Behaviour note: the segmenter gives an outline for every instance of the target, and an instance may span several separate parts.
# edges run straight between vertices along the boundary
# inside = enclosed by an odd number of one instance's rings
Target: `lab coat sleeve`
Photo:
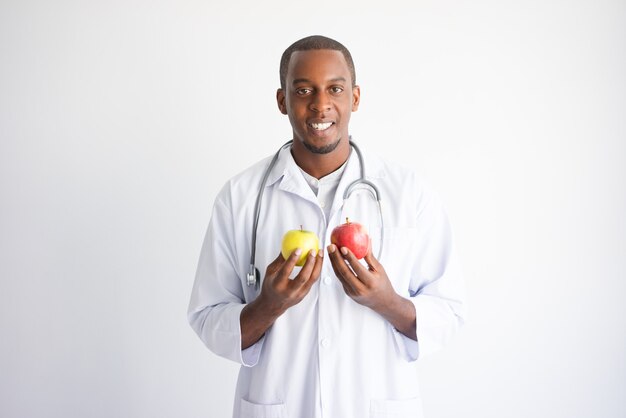
[[[416,328],[417,342],[398,332],[396,338],[402,338],[407,360],[413,361],[420,357],[436,352],[445,346],[465,322],[466,312],[463,277],[460,270],[449,220],[443,205],[434,193],[426,193],[425,202],[418,214],[417,223],[417,239],[415,245],[415,261],[413,266],[408,299],[414,304],[416,312]]]
[[[205,236],[200,255],[188,311],[188,319],[191,326],[206,346],[216,354],[249,367],[256,365],[259,359],[264,338],[245,350],[241,350],[241,339],[240,316],[245,304],[244,294],[240,277],[237,272],[237,261],[233,219],[229,206],[223,200],[224,193],[220,193],[215,203],[212,216]]]

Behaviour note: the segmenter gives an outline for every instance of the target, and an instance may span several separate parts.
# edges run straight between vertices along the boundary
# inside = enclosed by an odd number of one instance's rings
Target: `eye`
[[[309,88],[300,88],[296,90],[296,94],[301,96],[305,95],[310,94],[312,90]]]
[[[345,90],[341,87],[337,86],[334,86],[330,89],[332,93],[337,94],[338,94],[344,91]]]

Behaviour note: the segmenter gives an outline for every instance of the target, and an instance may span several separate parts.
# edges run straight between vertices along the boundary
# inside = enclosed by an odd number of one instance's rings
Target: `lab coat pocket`
[[[270,404],[272,405],[257,404],[241,399],[240,410],[240,418],[288,418],[287,412],[284,404]]]
[[[411,398],[413,399],[399,400],[371,400],[370,405],[370,418],[423,418],[422,406],[420,398]]]

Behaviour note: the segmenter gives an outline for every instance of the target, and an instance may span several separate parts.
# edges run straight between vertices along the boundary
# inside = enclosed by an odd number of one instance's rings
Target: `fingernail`
[[[348,253],[348,252],[347,248],[343,247],[340,250],[343,255],[347,255]]]
[[[310,251],[310,255],[311,257],[315,257],[317,255],[317,251],[313,249],[313,250]]]
[[[328,252],[330,253],[334,253],[336,248],[333,244],[332,244],[328,246]]]
[[[300,256],[302,252],[303,251],[299,248],[297,248],[294,252],[296,256]]]
[[[323,251],[319,251],[318,254],[318,255],[321,259],[322,257],[323,259],[324,253]]]

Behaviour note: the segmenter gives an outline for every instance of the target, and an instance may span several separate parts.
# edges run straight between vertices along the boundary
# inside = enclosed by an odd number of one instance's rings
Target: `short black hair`
[[[313,35],[301,39],[295,42],[284,51],[281,58],[279,71],[281,88],[285,89],[286,78],[289,64],[292,53],[298,51],[321,50],[326,49],[340,51],[343,55],[348,65],[352,80],[352,86],[356,86],[356,78],[354,62],[349,51],[344,45],[337,41],[327,37],[319,35]]]

